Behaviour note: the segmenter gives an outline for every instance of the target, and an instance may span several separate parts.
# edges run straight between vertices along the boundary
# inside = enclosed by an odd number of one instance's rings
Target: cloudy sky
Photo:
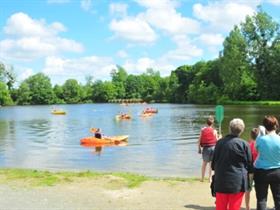
[[[0,0],[0,61],[13,66],[19,82],[33,74],[43,72],[51,78],[53,84],[63,84],[66,79],[74,78],[83,83],[85,76],[92,75],[94,79],[108,80],[112,69],[117,65],[123,66],[129,74],[141,74],[148,68],[159,70],[162,76],[167,76],[171,71],[184,64],[193,64],[200,60],[209,60],[217,57],[219,52],[222,48],[222,42],[234,25],[244,20],[245,16],[253,14],[259,5],[279,23],[280,0],[135,0]]]

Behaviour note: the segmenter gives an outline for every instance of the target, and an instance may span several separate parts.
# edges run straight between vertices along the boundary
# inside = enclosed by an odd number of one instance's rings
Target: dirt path
[[[142,183],[139,187],[128,189],[123,179],[111,176],[106,177],[100,178],[95,180],[89,179],[84,179],[65,184],[60,184],[50,187],[31,187],[21,182],[0,184],[0,209],[3,210],[185,210],[189,209],[198,210],[207,210],[214,209],[214,204],[215,200],[210,196],[209,183],[202,183],[197,181],[189,182],[165,181],[147,181]],[[253,191],[251,203],[255,209],[255,200]],[[269,207],[272,207],[271,197],[270,195]]]

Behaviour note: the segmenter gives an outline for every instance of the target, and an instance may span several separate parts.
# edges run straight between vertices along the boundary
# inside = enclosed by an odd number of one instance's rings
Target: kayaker
[[[94,133],[95,138],[103,139],[102,138],[101,129],[99,128],[98,127]]]

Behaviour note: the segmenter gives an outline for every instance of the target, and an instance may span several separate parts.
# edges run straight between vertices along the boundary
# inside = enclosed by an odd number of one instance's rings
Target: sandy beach
[[[3,210],[185,210],[189,209],[196,210],[206,210],[215,209],[215,199],[210,194],[209,182],[189,181],[171,181],[173,180],[145,181],[139,186],[133,188],[129,188],[125,180],[119,177],[109,175],[105,175],[97,178],[80,178],[68,183],[60,183],[53,186],[32,186],[25,180],[14,180],[10,182],[0,183],[0,209]],[[251,196],[251,203],[252,209],[255,209],[256,202],[253,190]],[[273,207],[270,194],[269,199],[269,208]],[[243,202],[243,207],[245,206]]]

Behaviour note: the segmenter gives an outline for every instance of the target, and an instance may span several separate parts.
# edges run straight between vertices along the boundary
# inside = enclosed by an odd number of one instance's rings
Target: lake
[[[201,157],[197,152],[197,141],[201,127],[203,127],[208,114],[214,114],[215,106],[209,105],[154,104],[143,105],[139,104],[125,106],[117,104],[83,104],[81,105],[58,105],[54,107],[66,110],[67,115],[52,115],[51,111],[54,106],[22,106],[0,107],[0,168],[27,168],[53,170],[89,170],[106,172],[117,171],[133,172],[151,176],[166,177],[183,177],[200,176]],[[241,137],[248,139],[251,128],[260,124],[264,116],[269,114],[279,116],[279,106],[246,106],[225,106],[225,116],[222,126],[223,135],[227,133],[229,121],[236,116],[245,120],[246,130]],[[122,135],[129,135],[128,146],[103,147],[101,153],[97,153],[94,148],[87,148],[80,145],[80,138],[92,135],[89,130],[93,127],[102,128],[102,133],[107,136]],[[142,118],[138,115],[147,107],[157,108],[159,112],[152,117]],[[114,116],[120,112],[132,113],[132,120],[116,121]]]

